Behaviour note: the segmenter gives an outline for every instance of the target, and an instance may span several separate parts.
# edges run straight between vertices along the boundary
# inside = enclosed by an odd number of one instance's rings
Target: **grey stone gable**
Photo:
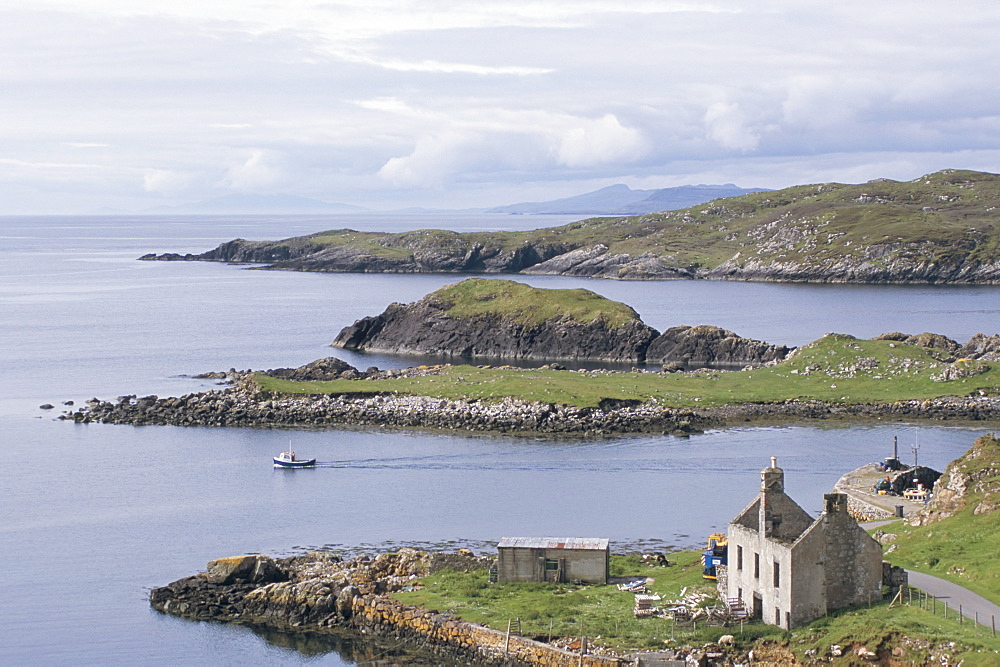
[[[796,541],[814,522],[813,518],[793,500],[784,493],[768,492],[768,507],[775,524],[771,537],[773,539],[789,543]]]
[[[739,514],[729,523],[742,526],[748,529],[759,532],[759,516],[760,498],[758,496]]]

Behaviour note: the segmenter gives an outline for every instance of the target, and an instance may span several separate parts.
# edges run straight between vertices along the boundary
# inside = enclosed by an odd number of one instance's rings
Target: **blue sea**
[[[321,357],[338,356],[361,368],[407,366],[407,359],[350,353],[328,347],[341,328],[396,301],[409,302],[459,277],[276,272],[212,263],[135,261],[147,252],[201,252],[233,238],[273,239],[343,227],[390,231],[435,227],[464,231],[542,227],[572,220],[564,216],[355,216],[4,217],[0,221],[4,261],[0,272],[0,440],[6,464],[0,484],[0,664],[356,664],[355,653],[333,642],[302,642],[241,627],[183,621],[150,610],[148,589],[200,571],[213,558],[255,552],[284,556],[319,548],[361,551],[406,545],[486,548],[504,536],[608,537],[621,548],[644,543],[668,549],[697,546],[753,499],[760,469],[777,455],[790,493],[813,513],[841,473],[890,454],[893,435],[899,437],[903,455],[940,469],[996,425],[886,424],[727,429],[684,438],[656,436],[563,440],[346,428],[326,430],[232,429],[82,425],[55,418],[92,397],[111,399],[127,394],[167,396],[212,389],[215,381],[192,378],[205,371],[297,366]],[[833,331],[868,337],[890,331],[942,333],[963,342],[976,332],[996,333],[1000,322],[1000,287],[792,285],[697,281],[629,282],[534,276],[517,279],[542,287],[584,287],[633,306],[652,327],[708,323],[774,343],[801,345]],[[289,446],[328,465],[313,470],[275,471],[269,458]]]

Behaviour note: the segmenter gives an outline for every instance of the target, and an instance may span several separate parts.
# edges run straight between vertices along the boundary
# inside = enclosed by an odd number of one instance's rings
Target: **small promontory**
[[[361,319],[341,331],[332,345],[340,348],[383,353],[436,355],[450,357],[483,357],[505,359],[588,360],[619,362],[643,362],[646,350],[659,332],[643,323],[633,308],[584,289],[540,289],[512,281],[471,278],[444,287],[411,304],[392,303],[381,315]]]

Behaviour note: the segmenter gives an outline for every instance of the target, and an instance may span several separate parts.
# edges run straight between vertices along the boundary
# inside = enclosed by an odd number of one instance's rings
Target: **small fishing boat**
[[[273,458],[274,466],[284,468],[298,468],[315,466],[316,458],[306,460],[297,458],[295,452],[291,451],[286,451]]]

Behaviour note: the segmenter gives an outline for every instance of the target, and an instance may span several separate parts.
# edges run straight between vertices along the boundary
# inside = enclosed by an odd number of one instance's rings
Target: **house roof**
[[[501,548],[557,549],[577,550],[608,550],[610,541],[606,538],[577,538],[555,537],[503,537],[496,547]]]

